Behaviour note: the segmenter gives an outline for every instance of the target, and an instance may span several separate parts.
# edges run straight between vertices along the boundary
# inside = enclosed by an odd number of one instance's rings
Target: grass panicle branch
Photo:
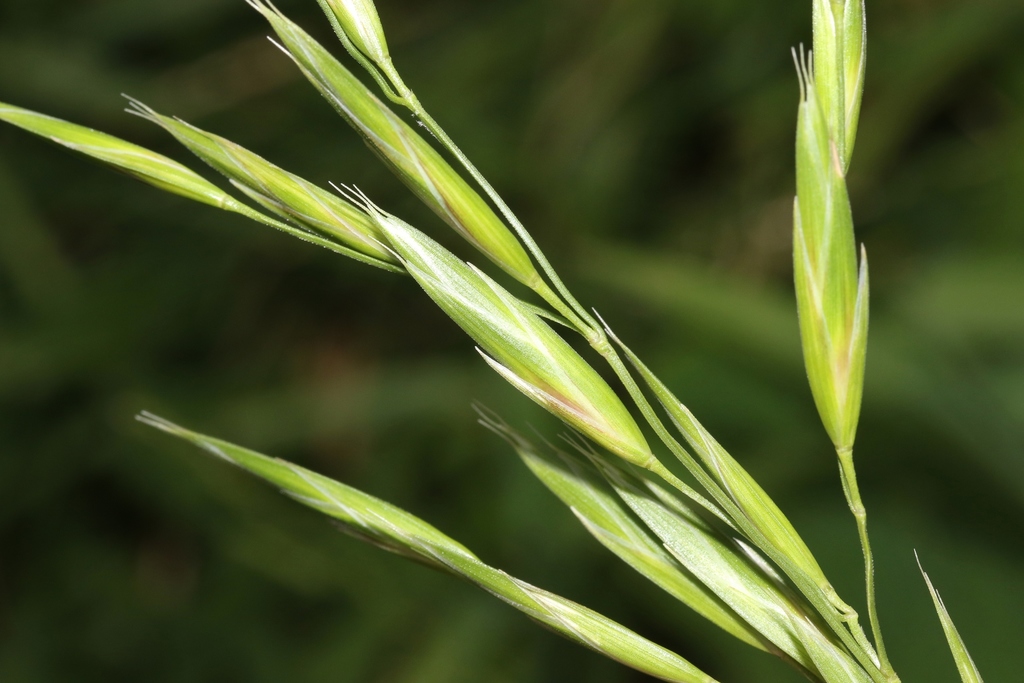
[[[717,683],[714,679],[681,657],[588,608],[520,580],[484,563],[466,548],[422,520],[377,498],[293,464],[188,430],[151,414],[144,413],[138,417],[142,422],[186,441],[277,486],[287,495],[337,520],[342,529],[361,539],[470,581],[548,628],[601,654],[660,680],[676,683]]]
[[[597,459],[595,463],[609,482],[634,513],[660,538],[671,553],[735,610],[756,625],[762,633],[786,653],[794,657],[826,683],[869,683],[873,678],[849,653],[843,644],[804,609],[801,600],[779,585],[782,581],[770,566],[739,537],[718,526],[690,503],[650,478]]]
[[[374,204],[358,190],[336,185],[341,197],[286,171],[233,142],[133,101],[130,111],[161,126],[264,212],[243,203],[180,163],[108,135],[0,102],[0,118],[172,193],[244,216],[371,265],[410,275],[443,312],[473,339],[486,363],[513,386],[569,426],[568,449],[535,445],[491,413],[479,408],[482,424],[508,441],[532,473],[560,499],[601,544],[663,590],[742,642],[778,656],[809,678],[824,683],[897,683],[882,640],[876,605],[873,557],[853,454],[862,401],[869,313],[869,286],[866,251],[858,253],[846,178],[857,136],[866,61],[864,0],[813,0],[814,54],[796,54],[801,93],[797,119],[793,257],[796,300],[804,360],[814,403],[837,454],[844,494],[856,521],[864,559],[867,602],[874,642],[861,629],[856,611],[840,598],[811,551],[777,504],[634,352],[624,345],[599,316],[580,305],[511,208],[425,108],[394,65],[373,0],[317,0],[346,50],[371,75],[387,99],[408,110],[475,182],[482,195],[414,127],[401,118],[312,37],[265,0],[245,0],[271,24],[281,48],[370,148],[426,205],[497,266],[539,295],[554,312],[518,298],[480,269],[456,257],[430,237]],[[348,534],[474,583],[546,626],[602,654],[661,680],[683,683],[714,683],[713,679],[682,658],[589,609],[525,583],[489,565],[427,523],[376,498],[302,468],[188,430],[145,413],[139,420],[190,442],[280,487],[286,494],[334,518]],[[605,380],[549,323],[557,323],[579,332],[604,359],[662,444],[683,464],[699,490],[685,482],[658,459],[633,413]],[[963,681],[982,681],[936,590],[924,575]]]
[[[266,18],[280,40],[284,50],[304,75],[336,110],[363,138],[368,145],[420,199],[464,238],[496,264],[528,287],[538,289],[542,281],[532,262],[520,243],[488,205],[439,154],[436,150],[411,127],[396,115],[324,48],[296,24],[275,9],[254,0],[249,3]]]
[[[686,408],[629,347],[625,346],[613,332],[610,336],[621,348],[668,415],[677,429],[700,459],[709,475],[742,515],[766,537],[774,547],[789,557],[826,592],[835,592],[813,555],[792,524],[770,497],[745,470],[707,431]]]
[[[252,219],[304,241],[387,270],[402,272],[396,265],[352,249],[330,235],[326,238],[301,226],[289,225],[260,212],[241,202],[178,162],[134,144],[98,131],[8,104],[0,103],[0,119],[100,162],[161,190]],[[245,194],[249,194],[244,186],[235,186]]]
[[[668,593],[732,635],[757,648],[778,653],[772,644],[680,563],[667,552],[659,540],[634,517],[587,458],[547,444],[540,449],[492,412],[477,406],[481,424],[508,442],[533,473],[563,502],[598,541],[617,556]]]
[[[811,555],[803,556],[800,549],[806,547],[795,531],[789,532],[786,527],[791,526],[779,511],[780,520],[771,511],[777,505],[761,502],[762,509],[753,506],[750,511],[759,516],[757,520],[751,519],[719,484],[667,430],[617,354],[607,351],[606,356],[651,425],[665,444],[712,497],[725,513],[718,513],[743,533],[748,541],[767,555],[795,585],[865,670],[878,682],[885,680],[884,674],[877,670],[875,657],[870,643],[849,630],[836,613],[837,608],[848,624],[856,613],[842,601]],[[607,327],[606,332],[630,355],[633,361],[643,367],[642,363],[616,337]],[[680,490],[686,492],[670,477],[663,477]]]
[[[846,184],[859,120],[866,59],[866,23],[863,0],[815,0],[813,7],[813,60],[801,50],[795,55],[801,87],[801,99],[798,114],[796,153],[797,196],[794,207],[793,259],[797,305],[805,364],[812,393],[824,426],[835,446],[844,494],[856,523],[863,556],[868,612],[879,667],[889,681],[899,680],[888,660],[877,611],[873,554],[867,527],[867,513],[860,494],[853,457],[853,450],[862,401],[869,318],[869,287],[866,249],[862,246],[858,265],[852,210]],[[837,602],[855,635],[868,648],[872,647],[863,632],[854,609]]]
[[[378,68],[386,74],[400,102],[404,103],[413,113],[460,162],[495,204],[513,227],[571,309],[567,310],[549,297],[545,296],[562,314],[567,316],[590,341],[612,364],[620,378],[630,387],[632,381],[623,367],[616,367],[617,358],[609,347],[602,327],[578,302],[567,289],[525,228],[493,187],[434,119],[430,116],[414,93],[403,81],[391,61],[390,56],[376,61],[373,66],[367,65],[365,59],[360,59],[353,47],[358,41],[351,35],[346,35],[345,21],[334,15],[335,29],[350,52],[377,77]],[[823,591],[829,601],[843,605],[847,614],[853,613],[836,595],[829,582],[825,580],[816,564],[805,562],[810,553],[797,555],[797,565],[804,564],[817,574],[811,580],[818,589]],[[637,404],[657,429],[657,419],[653,420],[642,399]],[[631,388],[631,395],[638,399],[636,390]],[[506,377],[515,384],[515,377]],[[673,443],[668,440],[667,444],[671,448]],[[529,391],[528,387],[520,387],[525,391]],[[840,631],[838,624],[833,625]],[[499,366],[494,368],[502,372]],[[854,643],[849,644],[857,649]],[[392,91],[385,87],[386,92]]]
[[[360,47],[361,39],[358,31],[352,28],[359,24],[381,26],[373,3],[368,0],[358,8],[346,6],[341,8],[336,0],[318,0],[332,24],[338,37],[348,51],[371,75],[389,99],[409,109],[415,117],[461,165],[488,197],[514,231],[554,287],[553,292],[544,281],[539,281],[531,286],[564,316],[595,346],[603,345],[605,341],[602,328],[585,307],[581,305],[569,290],[532,236],[510,207],[471,160],[424,107],[415,92],[405,83],[387,51],[364,50]]]
[[[573,439],[577,455],[549,446],[541,450],[490,413],[484,413],[482,422],[509,442],[528,466],[571,510],[596,539],[646,577],[714,623],[744,641],[777,654],[814,678],[829,681],[870,681],[836,639],[813,616],[813,610],[785,586],[785,582],[736,531],[703,508],[669,490],[639,470],[605,457],[599,452]],[[750,642],[751,630],[759,642]],[[662,545],[651,541],[652,533]]]

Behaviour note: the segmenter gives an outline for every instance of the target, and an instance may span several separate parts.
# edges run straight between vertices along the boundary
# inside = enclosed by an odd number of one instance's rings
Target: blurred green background
[[[549,634],[478,590],[340,535],[326,521],[251,479],[133,422],[141,408],[313,468],[412,510],[514,575],[594,607],[686,656],[723,681],[797,681],[787,667],[716,632],[605,552],[496,439],[473,422],[472,399],[552,436],[558,427],[486,369],[467,340],[409,280],[364,267],[239,219],[161,194],[9,127],[0,128],[0,681],[508,683],[641,681],[640,676]],[[859,552],[830,449],[811,402],[800,360],[789,259],[797,82],[788,51],[811,37],[808,0],[378,0],[398,65],[421,98],[515,206],[564,275],[658,371],[791,515],[844,595],[862,606]],[[865,110],[850,180],[859,233],[872,260],[872,333],[858,461],[877,552],[881,614],[893,660],[907,682],[957,680],[913,557],[917,548],[988,681],[1013,681],[1024,662],[1024,126],[1024,5],[1018,0],[868,0],[870,47]],[[265,38],[267,27],[241,0],[0,0],[0,99],[85,123],[193,163],[155,128],[122,113],[121,91],[229,137],[317,182],[355,182],[384,205],[461,250],[453,234],[416,203]],[[312,0],[280,0],[281,8],[332,47],[330,29]]]

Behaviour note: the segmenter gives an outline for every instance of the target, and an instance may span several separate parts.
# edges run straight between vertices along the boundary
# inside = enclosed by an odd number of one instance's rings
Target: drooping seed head
[[[365,213],[332,193],[278,167],[252,152],[230,141],[177,119],[161,115],[139,103],[134,103],[135,112],[163,127],[191,151],[212,167],[226,176],[249,196],[267,209],[306,228],[336,238],[350,248],[379,261],[396,263],[394,256],[381,242],[383,238],[374,221]]]
[[[232,210],[239,203],[222,190],[178,162],[144,148],[98,131],[8,104],[0,103],[0,119],[80,153],[109,165],[157,188],[216,207]]]
[[[521,282],[531,287],[537,286],[541,279],[533,263],[518,240],[491,208],[441,156],[437,151],[392,111],[325,49],[304,31],[279,12],[254,0],[253,4],[271,24],[290,56],[309,80],[407,186],[428,206],[464,238],[496,264]]]
[[[610,387],[585,360],[524,303],[481,272],[460,260],[436,242],[398,218],[369,207],[383,232],[408,271],[439,306],[479,344],[486,361],[519,390],[579,431],[624,459],[643,467],[650,466],[654,457],[637,424]]]

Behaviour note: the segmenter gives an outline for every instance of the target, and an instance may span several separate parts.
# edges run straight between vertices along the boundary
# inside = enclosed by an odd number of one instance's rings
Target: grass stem
[[[844,493],[850,510],[855,519],[863,555],[867,605],[870,624],[881,669],[890,681],[899,681],[888,659],[881,632],[876,603],[874,560],[867,527],[867,513],[861,497],[851,447],[837,450]],[[859,625],[855,630],[860,630]]]

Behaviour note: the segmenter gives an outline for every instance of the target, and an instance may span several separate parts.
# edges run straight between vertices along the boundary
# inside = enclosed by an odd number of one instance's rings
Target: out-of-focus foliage
[[[317,517],[260,485],[131,423],[144,407],[245,445],[294,460],[407,508],[473,548],[485,561],[601,611],[678,652],[722,680],[796,681],[784,664],[733,641],[665,597],[597,544],[500,441],[473,423],[472,398],[553,436],[557,428],[485,367],[464,337],[410,281],[345,260],[250,223],[161,194],[9,128],[0,129],[0,680],[21,683],[52,680],[452,682],[633,681],[640,676],[548,634],[473,588],[345,538]],[[782,505],[846,597],[860,595],[860,552],[801,366],[790,270],[793,134],[798,88],[788,48],[810,37],[809,2],[794,0],[379,0],[394,59],[425,103],[512,202],[560,269]],[[1022,663],[1018,639],[1024,631],[1024,133],[1024,8],[1018,0],[894,0],[869,3],[868,77],[857,151],[849,178],[858,234],[872,256],[872,327],[857,459],[876,546],[880,611],[894,665],[907,680],[956,680],[912,550],[917,548],[979,667],[990,680],[1012,680]],[[240,0],[0,0],[0,99],[88,124],[188,161],[158,130],[122,113],[121,91],[229,137],[320,184],[354,181],[387,207],[457,250],[462,246],[376,160],[265,38],[266,24]],[[327,45],[332,33],[313,0],[282,0],[281,7]]]

